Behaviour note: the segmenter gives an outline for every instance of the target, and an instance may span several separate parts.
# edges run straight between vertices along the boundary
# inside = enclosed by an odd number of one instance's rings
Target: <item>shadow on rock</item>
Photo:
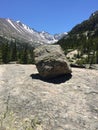
[[[71,79],[72,75],[73,74],[67,74],[59,76],[54,78],[48,79],[42,78],[37,72],[36,74],[32,74],[30,75],[32,78],[33,79],[41,80],[45,82],[57,84],[63,83]]]

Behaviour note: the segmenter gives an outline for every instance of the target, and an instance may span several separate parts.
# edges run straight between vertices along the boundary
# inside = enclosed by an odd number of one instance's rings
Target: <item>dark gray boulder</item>
[[[67,74],[72,72],[70,67],[66,59],[63,51],[59,45],[44,45],[40,46],[34,50],[35,62],[37,68],[39,73],[42,77],[49,78],[55,77],[60,75]]]

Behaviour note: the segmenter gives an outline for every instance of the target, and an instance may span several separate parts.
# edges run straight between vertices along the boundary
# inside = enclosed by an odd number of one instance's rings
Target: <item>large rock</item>
[[[49,78],[55,77],[60,75],[67,74],[72,72],[70,67],[67,61],[66,60],[64,53],[59,45],[44,45],[40,46],[34,50],[35,59],[35,63],[39,72],[39,73],[42,77]]]

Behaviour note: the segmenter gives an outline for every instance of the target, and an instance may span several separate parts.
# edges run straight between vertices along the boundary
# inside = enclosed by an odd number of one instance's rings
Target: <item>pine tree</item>
[[[10,51],[11,55],[10,53],[11,61],[16,61],[17,59],[17,52],[16,41],[15,43],[11,43],[10,45],[11,53]]]
[[[2,62],[2,49],[0,44],[0,65]]]
[[[21,54],[20,63],[25,64],[29,63],[28,62],[28,55],[27,46],[25,46],[23,50],[22,49]]]
[[[2,45],[2,62],[6,64],[10,61],[9,55],[10,53],[9,49],[9,45],[8,42],[3,44]]]
[[[96,52],[96,64],[98,64],[98,49]]]
[[[29,54],[28,61],[29,64],[33,64],[34,62],[34,52],[33,51],[34,49],[33,48],[29,50]]]

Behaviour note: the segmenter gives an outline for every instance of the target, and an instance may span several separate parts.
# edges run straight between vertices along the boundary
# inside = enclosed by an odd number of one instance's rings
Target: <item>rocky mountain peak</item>
[[[31,28],[20,21],[15,21],[11,19],[7,18],[7,19],[2,18],[4,19],[0,18],[0,36],[4,36],[4,37],[17,39],[23,42],[28,42],[32,44],[38,43],[39,44],[50,44],[58,41],[60,37],[61,39],[62,37],[62,36],[61,34],[59,38],[55,38],[55,36],[50,34],[49,33],[44,31],[40,32],[37,31]]]
[[[92,14],[94,15],[98,15],[98,11],[96,11]]]
[[[98,11],[95,11],[95,12],[91,14],[90,18],[93,18],[94,16],[98,16]]]

